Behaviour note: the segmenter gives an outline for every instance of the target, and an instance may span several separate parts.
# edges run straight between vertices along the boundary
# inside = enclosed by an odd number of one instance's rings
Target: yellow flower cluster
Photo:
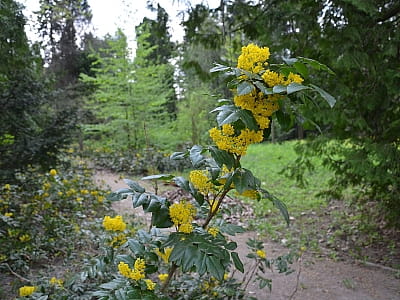
[[[250,144],[258,143],[263,140],[263,130],[257,131],[250,130],[247,128],[242,130],[238,136],[231,134],[233,127],[230,123],[223,125],[221,131],[215,127],[209,130],[210,136],[219,149],[242,156],[246,154],[247,149]]]
[[[51,169],[49,172],[50,175],[54,177],[55,176],[57,175],[57,171],[55,169]]]
[[[147,288],[147,289],[151,291],[155,289],[156,283],[155,284],[152,280],[148,279],[143,280],[145,281]]]
[[[22,242],[26,242],[30,240],[31,238],[29,234],[25,234],[21,236],[20,235],[19,240]]]
[[[261,48],[254,44],[249,44],[249,45],[242,47],[241,54],[238,58],[238,62],[237,67],[242,69],[253,73],[257,73],[264,69],[264,66],[268,64],[266,62],[270,56],[270,52],[268,47],[263,47]]]
[[[268,87],[273,87],[277,85],[288,85],[291,83],[296,83],[301,84],[304,80],[300,75],[290,72],[286,79],[282,74],[272,71],[268,69],[268,70],[265,71],[261,77]]]
[[[262,259],[266,258],[266,253],[262,250],[257,250],[256,253],[258,257]]]
[[[105,216],[103,220],[103,225],[106,230],[111,231],[121,231],[125,230],[126,226],[126,225],[123,220],[122,216],[119,215],[113,218],[112,218],[109,216]]]
[[[144,273],[145,267],[145,262],[144,260],[139,258],[135,261],[133,270],[129,266],[129,265],[123,262],[119,262],[118,269],[120,273],[121,274],[127,278],[129,278],[137,281],[138,280],[146,278]]]
[[[277,101],[271,100],[271,97],[267,97],[261,93],[256,94],[258,95],[251,94],[243,95],[234,97],[234,101],[235,105],[244,109],[251,111],[256,121],[261,129],[265,129],[269,127],[270,122],[269,118],[273,113],[279,109],[279,105],[278,105]]]
[[[117,248],[121,246],[126,243],[127,239],[126,235],[121,233],[113,237],[109,244],[114,248]]]
[[[207,175],[209,173],[205,170],[192,170],[189,175],[189,178],[193,185],[198,191],[204,195],[206,195],[212,191],[213,189],[213,185]]]
[[[35,286],[24,286],[20,288],[19,289],[19,296],[22,297],[29,296],[35,292],[36,288]]]
[[[164,263],[168,264],[169,260],[169,258],[173,249],[172,247],[168,247],[164,249],[164,252],[162,252],[158,249],[160,248],[156,248],[155,252],[164,262]]]
[[[219,229],[215,227],[211,227],[208,229],[208,233],[210,234],[214,237],[216,237],[219,232]]]
[[[167,281],[167,279],[169,275],[165,273],[161,273],[163,274],[159,274],[158,277],[161,282],[164,282],[166,279]]]
[[[52,277],[49,282],[50,282],[50,284],[54,285],[63,286],[63,280],[61,279],[57,279],[56,277]]]
[[[180,203],[176,203],[170,206],[169,211],[170,216],[172,221],[174,225],[178,227],[179,232],[190,233],[192,232],[193,228],[192,224],[191,223],[196,213],[196,210],[192,204],[185,201],[181,201]]]

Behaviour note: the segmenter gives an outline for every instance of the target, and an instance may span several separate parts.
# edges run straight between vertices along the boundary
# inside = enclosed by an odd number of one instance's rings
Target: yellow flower
[[[156,248],[155,252],[164,262],[164,263],[168,264],[169,260],[169,258],[173,249],[172,247],[168,247],[164,249],[164,252],[162,252],[158,249],[160,248]]]
[[[51,186],[52,185],[48,182],[45,182],[43,185],[43,189],[46,190],[48,190]]]
[[[81,197],[77,197],[76,200],[78,203],[82,202],[83,198]]]
[[[192,232],[193,230],[193,225],[189,223],[184,223],[179,226],[178,231],[184,233],[188,233],[188,234]]]
[[[266,253],[262,250],[257,250],[256,253],[258,257],[263,259],[266,258]]]
[[[13,215],[13,213],[9,212],[7,213],[5,213],[4,216],[7,217],[12,217]]]
[[[146,278],[144,273],[145,267],[145,263],[143,259],[136,259],[134,266],[134,269],[131,269],[127,263],[121,262],[119,263],[118,267],[120,274],[121,274],[126,277],[137,281],[138,280]]]
[[[19,240],[22,242],[26,242],[30,240],[32,238],[28,235],[30,234],[25,234],[21,236],[20,235]]]
[[[159,274],[158,277],[161,282],[164,282],[166,279],[167,281],[167,279],[169,275],[165,273],[161,274]]]
[[[86,195],[90,193],[89,192],[87,189],[82,189],[84,190],[80,190],[80,192],[82,195]]]
[[[153,280],[148,279],[146,279],[144,280],[147,286],[147,289],[150,290],[154,290],[154,289],[156,285],[157,284],[152,281]]]
[[[228,280],[229,278],[229,274],[228,273],[224,273],[224,277],[223,278],[224,280]]]
[[[289,85],[289,84],[294,82],[295,83],[301,84],[304,80],[300,75],[292,73],[293,72],[290,72],[285,83],[285,84]]]
[[[97,196],[98,195],[98,191],[92,191],[90,192],[92,196]]]
[[[19,289],[19,296],[22,297],[29,296],[35,292],[36,288],[35,286],[24,286]]]
[[[57,279],[56,277],[52,277],[49,282],[50,282],[50,284],[54,285],[63,286],[63,280],[61,279]]]
[[[206,195],[212,191],[213,187],[213,185],[207,175],[209,173],[205,170],[192,170],[189,175],[189,178],[193,185],[198,191],[204,195]]]
[[[211,227],[208,229],[208,233],[212,235],[214,237],[216,237],[219,231],[219,229],[215,227]]]
[[[10,190],[11,189],[11,185],[9,184],[5,184],[3,188],[6,190]]]
[[[105,198],[104,196],[97,196],[97,200],[99,203],[103,203]]]
[[[109,243],[111,247],[117,248],[121,246],[126,243],[127,239],[126,235],[124,234],[120,234],[114,237],[113,238],[110,243]]]
[[[103,220],[103,225],[106,230],[111,231],[122,231],[126,229],[126,225],[123,220],[122,216],[118,215],[116,217],[112,218],[109,216],[105,216]]]
[[[58,194],[59,197],[63,196],[63,192],[59,191]]]
[[[245,70],[251,72],[256,73],[260,72],[263,68],[263,66],[267,64],[266,62],[270,56],[270,52],[268,47],[259,47],[251,43],[249,45],[242,47],[241,55],[238,58],[238,62],[237,67]]]
[[[169,212],[171,219],[175,226],[178,226],[182,224],[187,224],[192,222],[193,218],[196,213],[196,209],[195,208],[192,204],[185,201],[181,201],[180,203],[175,203],[169,207]]]
[[[247,128],[243,129],[238,136],[236,135],[231,136],[229,135],[225,135],[222,130],[220,130],[214,127],[215,128],[210,129],[209,132],[211,138],[219,149],[242,156],[246,154],[247,149],[249,145],[261,142],[263,139],[263,130],[256,131],[250,130]]]
[[[55,169],[51,169],[49,172],[50,175],[54,177],[55,176],[57,175],[57,171]]]

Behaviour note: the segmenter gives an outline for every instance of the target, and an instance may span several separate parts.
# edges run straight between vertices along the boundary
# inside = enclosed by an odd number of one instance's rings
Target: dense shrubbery
[[[55,257],[68,257],[82,247],[86,247],[87,239],[87,232],[93,225],[91,220],[105,210],[106,192],[98,189],[91,181],[91,172],[81,160],[73,166],[73,170],[52,169],[47,173],[43,174],[33,169],[28,172],[18,174],[19,184],[6,184],[1,187],[0,194],[0,242],[2,246],[0,250],[0,270],[4,271],[15,270],[26,273],[34,263],[48,261]]]

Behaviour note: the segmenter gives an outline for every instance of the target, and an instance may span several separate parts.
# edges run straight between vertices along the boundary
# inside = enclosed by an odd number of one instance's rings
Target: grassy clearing
[[[307,174],[308,186],[302,187],[296,181],[285,176],[282,172],[286,169],[288,165],[294,162],[296,158],[296,154],[294,148],[298,141],[291,141],[278,144],[264,144],[252,145],[249,149],[247,154],[242,160],[243,167],[250,169],[256,177],[260,179],[262,183],[262,187],[266,189],[276,196],[287,205],[290,214],[293,220],[290,230],[287,230],[283,219],[272,205],[270,201],[264,200],[254,203],[254,208],[257,218],[253,223],[257,230],[263,233],[267,233],[271,238],[282,240],[289,245],[306,245],[318,249],[318,242],[314,239],[310,239],[310,233],[314,233],[318,230],[315,218],[307,218],[307,216],[315,216],[322,215],[327,207],[327,203],[325,199],[316,196],[317,194],[327,188],[329,178],[332,174],[316,159],[314,159],[315,169],[312,173]]]
[[[262,182],[262,187],[267,189],[287,205],[290,212],[294,216],[300,213],[319,209],[325,206],[326,202],[322,199],[315,195],[328,187],[327,183],[330,175],[328,170],[319,164],[321,163],[315,159],[313,162],[316,166],[315,171],[306,175],[309,183],[306,187],[302,187],[293,179],[287,178],[282,172],[286,167],[296,159],[296,154],[294,150],[295,141],[278,144],[263,144],[253,145],[249,148],[247,156],[243,157],[242,161],[242,165],[246,168],[250,169]],[[256,204],[257,213],[262,214],[271,209],[271,204],[267,200]]]

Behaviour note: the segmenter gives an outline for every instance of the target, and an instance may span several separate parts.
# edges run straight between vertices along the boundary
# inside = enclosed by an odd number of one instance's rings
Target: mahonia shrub
[[[69,169],[51,169],[46,174],[33,169],[29,172],[18,174],[19,184],[6,184],[0,188],[0,271],[7,272],[11,270],[23,273],[29,271],[31,264],[47,262],[56,257],[68,257],[74,252],[82,247],[87,246],[87,242],[93,238],[87,235],[93,225],[89,220],[104,214],[108,206],[106,197],[108,192],[100,189],[92,182],[92,174],[84,162],[80,161],[75,164],[73,170]],[[20,294],[34,293],[32,289],[25,288],[21,290]],[[36,182],[31,186],[30,181]]]
[[[250,170],[241,166],[241,160],[250,145],[261,142],[268,136],[272,117],[288,128],[299,113],[299,107],[306,101],[315,99],[318,94],[332,106],[336,103],[334,98],[322,89],[309,83],[309,68],[333,73],[328,67],[314,60],[305,58],[285,59],[283,64],[270,64],[270,49],[252,44],[244,47],[235,68],[217,64],[210,72],[224,72],[229,81],[228,86],[232,91],[233,99],[220,99],[218,105],[212,112],[216,114],[216,126],[208,131],[214,144],[206,147],[195,145],[185,152],[177,152],[171,155],[171,160],[189,159],[193,167],[188,179],[167,174],[150,175],[141,179],[156,182],[162,180],[172,182],[192,196],[174,203],[165,197],[147,191],[138,183],[125,178],[127,186],[111,194],[109,200],[116,201],[130,197],[134,208],[141,207],[151,215],[151,227],[149,231],[140,230],[134,235],[127,238],[127,242],[119,247],[113,263],[117,274],[115,279],[100,286],[93,296],[102,299],[234,299],[243,298],[248,282],[238,282],[232,275],[234,271],[245,272],[243,264],[236,249],[238,245],[228,237],[244,231],[242,227],[228,223],[220,212],[221,205],[230,192],[257,200],[265,199],[271,201],[281,212],[288,224],[289,216],[285,204],[261,187],[261,183]],[[260,287],[271,286],[271,281],[262,274],[274,265],[280,272],[289,273],[288,265],[294,256],[286,255],[273,259],[268,259],[261,242],[249,241],[250,252],[248,257],[256,261],[256,279]],[[104,224],[113,228],[121,228],[120,219],[106,219]]]

